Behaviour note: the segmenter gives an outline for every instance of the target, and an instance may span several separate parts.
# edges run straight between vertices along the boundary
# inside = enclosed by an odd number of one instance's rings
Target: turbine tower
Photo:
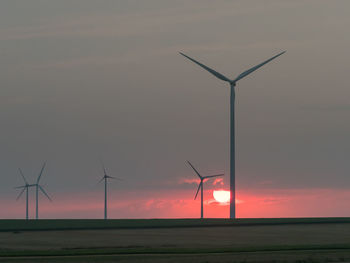
[[[30,219],[29,218],[28,213],[28,205],[29,197],[28,195],[29,187],[35,186],[32,184],[28,184],[28,183],[23,174],[23,173],[19,167],[19,171],[25,183],[25,185],[17,187],[14,188],[18,189],[22,189],[22,190],[16,199],[16,201],[20,198],[24,191],[26,191],[26,220]]]
[[[38,197],[39,191],[40,190],[52,203],[52,200],[41,185],[39,183],[40,180],[43,172],[46,165],[46,163],[45,161],[42,167],[38,177],[36,183],[31,185],[36,187],[36,219],[38,219],[39,208],[38,203],[39,195]]]
[[[101,162],[102,166],[104,174],[104,175],[100,181],[98,183],[102,182],[104,180],[105,191],[104,206],[104,218],[106,221],[107,217],[107,180],[110,179],[123,180],[121,179],[107,175],[107,173],[104,165],[102,161]]]
[[[285,53],[286,51],[280,53],[261,63],[245,71],[240,74],[234,79],[230,79],[218,72],[212,69],[192,58],[188,56],[181,52],[179,53],[188,59],[195,63],[209,72],[219,79],[229,83],[230,87],[230,219],[236,219],[235,202],[236,198],[235,187],[235,88],[237,81],[245,77],[264,65],[268,63],[274,59]]]
[[[199,191],[201,188],[201,219],[203,219],[203,186],[204,188],[203,184],[205,180],[211,178],[221,176],[225,175],[224,174],[220,174],[207,176],[201,176],[200,174],[189,161],[187,161],[190,166],[191,166],[194,171],[198,176],[200,178],[200,182],[194,199],[196,199]]]

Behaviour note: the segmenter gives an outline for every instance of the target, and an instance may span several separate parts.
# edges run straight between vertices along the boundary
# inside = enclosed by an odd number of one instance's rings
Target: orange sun
[[[213,193],[214,198],[217,202],[222,203],[228,203],[230,200],[230,191],[222,190],[214,190]]]

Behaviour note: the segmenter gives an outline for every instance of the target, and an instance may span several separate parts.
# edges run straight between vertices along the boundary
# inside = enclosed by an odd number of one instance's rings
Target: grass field
[[[234,221],[225,219],[163,219],[141,220],[34,220],[26,222],[25,220],[0,220],[0,262],[180,262],[288,262],[339,262],[350,261],[350,218],[300,218],[296,219],[239,219]]]
[[[269,218],[237,219],[233,220],[225,219],[146,219],[111,219],[107,220],[93,219],[70,219],[48,220],[0,220],[0,232],[9,231],[18,231],[61,230],[73,230],[96,229],[125,229],[148,228],[177,228],[188,227],[239,226],[266,225],[277,225],[300,224],[319,224],[350,223],[350,218],[344,217],[337,218]]]

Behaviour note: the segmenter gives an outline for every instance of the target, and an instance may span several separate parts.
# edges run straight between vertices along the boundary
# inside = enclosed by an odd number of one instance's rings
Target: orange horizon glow
[[[337,217],[350,216],[348,205],[350,201],[350,189],[318,189],[264,189],[242,190],[237,192],[236,208],[238,218],[262,218],[285,217]],[[198,218],[200,214],[200,200],[193,200],[193,190],[169,190],[149,191],[126,191],[118,190],[110,191],[108,197],[108,210],[109,218]],[[44,219],[65,218],[103,218],[104,197],[103,192],[88,192],[65,194],[52,193],[53,203],[40,196],[39,204],[39,217]],[[224,203],[214,197],[214,192],[226,191],[222,189],[213,190],[207,189],[204,193],[204,218],[229,218],[229,202]],[[25,218],[25,199],[21,199],[16,202],[15,195],[10,197],[0,199],[0,218]],[[34,196],[30,196],[30,218],[34,218],[35,210]]]

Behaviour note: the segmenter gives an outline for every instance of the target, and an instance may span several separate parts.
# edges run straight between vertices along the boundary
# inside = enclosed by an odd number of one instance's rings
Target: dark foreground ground
[[[214,219],[198,220],[192,219],[172,220],[43,220],[26,222],[21,220],[0,220],[0,262],[156,262],[194,262],[341,262],[350,262],[350,218],[312,218],[310,219],[242,219],[238,220]]]

